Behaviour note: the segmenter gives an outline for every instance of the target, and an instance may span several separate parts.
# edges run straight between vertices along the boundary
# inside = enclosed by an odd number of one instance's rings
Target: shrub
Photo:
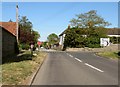
[[[110,42],[114,44],[119,44],[120,42],[120,37],[110,37]]]
[[[27,50],[31,47],[27,44],[20,44],[20,49],[25,50]]]
[[[120,56],[120,50],[118,53],[118,56]]]
[[[99,48],[100,46],[100,38],[98,37],[89,37],[86,39],[86,43],[85,46],[91,48]]]

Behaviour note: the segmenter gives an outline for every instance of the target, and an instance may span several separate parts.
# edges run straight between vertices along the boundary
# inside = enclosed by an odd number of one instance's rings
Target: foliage
[[[99,16],[95,10],[92,10],[88,12],[83,14],[76,15],[77,17],[78,18],[74,18],[70,21],[72,26],[74,26],[70,29],[67,29],[65,33],[66,34],[64,44],[64,50],[67,47],[85,47],[96,48],[100,47],[100,38],[106,38],[107,36],[107,29],[103,27],[110,25],[110,23],[106,22],[103,18]]]
[[[120,44],[120,37],[110,37],[110,42],[114,44]]]
[[[24,49],[28,49],[28,45],[31,43],[37,43],[38,39],[40,36],[40,34],[36,31],[35,31],[32,29],[32,25],[33,27],[32,22],[29,21],[26,16],[24,16],[20,19],[19,20],[19,33],[20,31],[19,36],[19,43],[23,45],[22,48]]]
[[[107,37],[106,33],[106,29],[104,28],[98,28],[94,29],[93,27],[92,29],[86,28],[88,29],[80,28],[72,28],[68,30],[67,29],[64,43],[64,49],[67,47],[77,47],[75,48],[85,47],[96,48],[100,47],[100,38],[105,37],[103,38]]]
[[[24,50],[28,50],[30,47],[30,45],[22,43],[21,43],[19,47]]]
[[[84,47],[85,46],[85,42],[86,38],[82,35],[83,33],[84,31],[85,33],[84,29],[77,29],[74,28],[67,30],[64,43],[64,48],[69,47],[78,47],[76,48],[80,47]]]
[[[41,46],[45,48],[49,48],[48,47],[47,43],[49,42],[44,41],[46,42],[43,42]]]
[[[53,45],[58,43],[59,41],[59,40],[58,36],[54,33],[50,34],[47,38],[48,42],[49,45]]]
[[[109,25],[111,24],[107,22],[101,17],[97,14],[97,11],[93,10],[90,11],[86,13],[82,14],[79,14],[75,16],[78,18],[73,18],[70,22],[73,27],[82,28],[87,28],[100,27],[104,27]]]
[[[99,48],[100,46],[100,38],[98,37],[90,37],[86,39],[86,43],[85,46],[91,48]]]

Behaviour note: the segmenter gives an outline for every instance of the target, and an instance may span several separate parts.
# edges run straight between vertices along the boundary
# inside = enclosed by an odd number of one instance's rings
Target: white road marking
[[[72,57],[74,56],[70,55],[68,56]]]
[[[67,55],[69,55],[68,52]]]
[[[100,72],[105,72],[101,70],[87,63],[84,64]]]
[[[77,58],[75,58],[77,61],[81,62],[83,61]]]

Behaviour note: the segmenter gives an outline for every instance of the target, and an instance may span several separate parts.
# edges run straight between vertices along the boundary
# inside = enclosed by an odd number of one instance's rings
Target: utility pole
[[[17,42],[19,45],[18,36],[18,25],[19,27],[18,22],[18,5],[16,5],[16,34]]]

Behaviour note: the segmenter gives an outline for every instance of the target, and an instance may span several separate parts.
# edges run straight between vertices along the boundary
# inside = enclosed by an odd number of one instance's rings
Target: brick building
[[[18,49],[16,37],[16,22],[0,22],[0,38],[1,36],[0,40],[2,43],[0,45],[0,52],[1,50],[2,54],[0,54],[1,57],[2,55],[2,59],[4,59],[9,56],[12,56],[18,53]]]

